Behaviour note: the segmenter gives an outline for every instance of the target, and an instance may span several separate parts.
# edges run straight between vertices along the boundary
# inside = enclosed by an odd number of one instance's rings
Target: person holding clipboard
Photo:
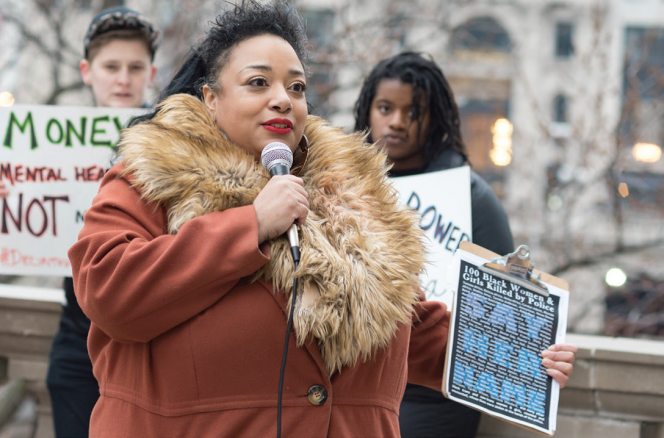
[[[461,135],[459,111],[452,91],[440,68],[432,61],[415,52],[404,52],[378,63],[365,80],[355,107],[355,131],[369,131],[368,141],[376,142],[385,150],[392,167],[389,173],[391,177],[409,176],[455,168],[468,164],[466,149]],[[480,416],[478,411],[448,400],[440,392],[421,386],[408,384],[400,408],[400,429],[403,437],[443,437],[472,438],[476,434]],[[515,250],[506,212],[487,183],[476,172],[471,172],[472,231],[474,243],[498,254],[508,254]],[[551,351],[543,352],[543,366],[556,365],[547,372],[565,387],[577,348],[566,344],[551,346]]]

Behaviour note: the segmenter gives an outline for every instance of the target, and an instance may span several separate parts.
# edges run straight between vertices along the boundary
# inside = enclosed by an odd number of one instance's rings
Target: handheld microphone
[[[293,155],[291,150],[286,144],[279,142],[272,142],[263,149],[261,156],[261,161],[263,166],[270,174],[270,176],[281,175],[286,175],[290,173],[290,169],[293,163]]]
[[[261,156],[261,162],[263,166],[269,173],[271,177],[278,175],[286,175],[290,174],[290,169],[293,163],[293,155],[291,150],[286,144],[279,142],[272,142],[263,149]],[[299,238],[297,230],[297,225],[293,224],[287,231],[287,235],[291,248],[294,261],[299,262],[300,258],[299,243]]]
[[[279,142],[272,142],[263,149],[261,156],[261,160],[262,164],[272,177],[276,175],[288,175],[293,162],[293,155],[291,150],[286,144]],[[288,320],[287,328],[279,380],[277,418],[277,438],[281,438],[281,420],[283,389],[284,378],[290,335],[292,329],[293,319],[297,293],[297,277],[293,278],[293,289],[290,312]],[[288,238],[291,246],[291,250],[296,270],[300,262],[299,240],[296,224],[292,224],[287,231]]]

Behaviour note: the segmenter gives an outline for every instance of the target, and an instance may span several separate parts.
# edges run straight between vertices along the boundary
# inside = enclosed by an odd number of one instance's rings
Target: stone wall
[[[5,378],[25,381],[27,391],[33,395],[37,401],[38,422],[34,438],[49,438],[54,437],[51,405],[45,381],[48,365],[48,358],[53,338],[58,328],[61,310],[61,305],[64,300],[64,291],[57,289],[52,289],[0,284],[0,361],[6,361],[6,368],[0,370],[4,375],[0,375],[0,382]]]
[[[570,334],[567,341],[579,347],[574,373],[567,388],[561,391],[557,436],[565,438],[664,438],[664,342]],[[62,290],[0,285],[0,363],[7,363],[6,367],[0,366],[0,378],[19,379],[26,381],[26,388],[37,398],[39,418],[35,438],[49,438],[53,436],[51,409],[45,382],[49,352],[53,337],[57,330],[63,296]],[[478,438],[524,438],[542,436],[486,415],[482,419]]]

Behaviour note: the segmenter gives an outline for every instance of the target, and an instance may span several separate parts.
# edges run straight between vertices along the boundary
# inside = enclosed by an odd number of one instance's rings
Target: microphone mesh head
[[[293,155],[291,150],[286,144],[279,142],[272,142],[263,149],[261,156],[261,162],[265,169],[269,171],[271,167],[277,164],[287,164],[288,168],[291,168],[293,161]]]

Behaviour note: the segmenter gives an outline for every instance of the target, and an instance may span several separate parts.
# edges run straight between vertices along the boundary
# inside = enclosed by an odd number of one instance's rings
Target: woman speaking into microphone
[[[119,162],[105,177],[76,244],[69,250],[78,301],[91,320],[89,350],[101,396],[93,411],[90,430],[91,437],[261,437],[278,435],[280,371],[290,308],[295,306],[292,336],[284,374],[281,430],[284,436],[394,437],[399,435],[398,409],[407,382],[440,389],[449,317],[443,304],[426,302],[416,286],[425,261],[422,236],[415,213],[399,205],[387,179],[386,154],[366,144],[361,134],[348,135],[307,114],[305,32],[293,6],[245,1],[219,16],[166,88],[155,111],[124,131],[118,148]],[[264,147],[278,141],[294,152],[291,174],[271,177],[259,162]],[[285,233],[295,223],[299,225],[300,264],[296,270]],[[298,279],[294,300],[294,278]]]

